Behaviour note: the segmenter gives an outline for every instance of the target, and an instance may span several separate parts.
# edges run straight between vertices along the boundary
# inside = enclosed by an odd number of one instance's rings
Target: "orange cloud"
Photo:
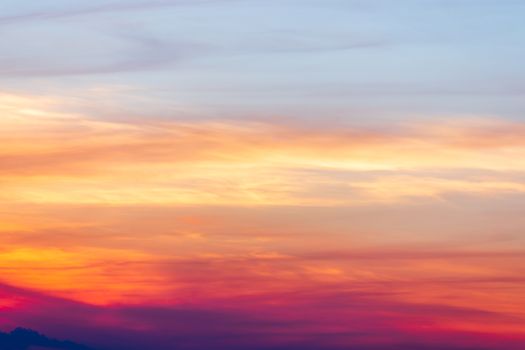
[[[35,107],[28,109],[18,97],[7,101],[6,112],[16,116],[0,121],[5,140],[0,153],[0,180],[10,189],[3,194],[4,200],[37,203],[145,204],[288,205],[339,205],[401,200],[412,197],[438,197],[443,193],[462,192],[482,194],[503,193],[523,193],[525,189],[521,180],[504,177],[497,173],[522,172],[525,168],[525,129],[522,125],[492,121],[471,121],[394,127],[389,131],[344,127],[337,129],[315,129],[298,126],[243,122],[164,122],[128,124],[94,120],[79,116],[67,116]],[[488,173],[482,178],[473,180],[464,176],[465,169]],[[445,177],[429,173],[436,170],[447,173]],[[428,176],[413,173],[418,171],[428,171]]]
[[[525,305],[519,245],[523,243],[520,234],[524,220],[513,204],[525,193],[525,128],[522,124],[490,120],[466,120],[392,126],[389,131],[349,126],[335,128],[239,121],[159,122],[119,123],[60,112],[60,101],[0,95],[0,110],[7,116],[0,121],[0,135],[4,141],[0,149],[0,246],[1,280],[10,284],[92,304],[135,303],[139,304],[236,303],[253,299],[265,305],[293,304],[295,296],[307,295],[305,303],[319,301],[312,291],[363,294],[374,305],[400,303],[422,308],[435,305],[479,311],[515,319],[506,323],[512,330],[521,327]],[[471,329],[476,324],[482,329],[497,331],[485,321],[468,320],[462,323],[437,312],[431,321],[447,329]],[[424,246],[434,250],[417,253]],[[0,307],[10,307],[13,302],[4,302]]]

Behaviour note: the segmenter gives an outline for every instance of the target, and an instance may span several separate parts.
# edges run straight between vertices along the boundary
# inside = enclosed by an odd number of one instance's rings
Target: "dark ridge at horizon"
[[[448,346],[428,344],[406,343],[393,343],[391,344],[374,345],[332,346],[324,347],[314,344],[263,345],[254,345],[249,347],[229,346],[225,347],[224,344],[216,346],[214,345],[191,347],[191,349],[205,349],[254,350],[492,350],[496,348],[486,347],[456,346],[452,345]],[[50,338],[32,329],[22,327],[18,327],[9,332],[0,331],[0,350],[103,350],[99,348],[94,348],[68,340],[59,340],[54,338]],[[146,350],[155,349],[158,344],[153,344],[149,343],[144,347],[131,346],[122,344],[110,349],[117,350],[142,349]],[[165,349],[175,350],[175,347],[167,347],[159,347]],[[104,346],[104,349],[109,349]]]
[[[52,338],[50,338],[34,330],[22,327],[18,327],[9,332],[0,332],[0,349],[5,350],[28,350],[37,347],[45,349],[66,350],[96,350],[87,346],[67,340],[59,340]]]

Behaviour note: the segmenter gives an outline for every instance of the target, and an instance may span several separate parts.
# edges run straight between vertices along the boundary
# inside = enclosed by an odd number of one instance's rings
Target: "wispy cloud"
[[[141,11],[159,9],[172,7],[197,5],[201,4],[227,2],[236,0],[194,0],[190,1],[186,0],[154,0],[152,1],[115,1],[108,3],[97,4],[95,1],[93,5],[87,6],[66,6],[62,8],[36,11],[18,14],[0,16],[0,25],[10,25],[27,22],[58,19],[83,16],[110,13],[114,12]]]
[[[251,122],[158,122],[143,124],[125,124],[97,121],[79,117],[54,120],[34,117],[36,107],[26,117],[24,108],[14,106],[11,112],[20,115],[16,122],[3,121],[6,149],[1,155],[3,180],[12,187],[5,195],[11,200],[57,203],[125,203],[264,205],[347,205],[371,202],[388,202],[421,197],[437,198],[450,193],[464,193],[484,196],[525,192],[525,188],[518,177],[498,174],[525,172],[525,164],[516,156],[524,152],[523,136],[525,129],[521,124],[484,120],[448,122],[394,126],[388,131],[346,126],[340,128],[316,129],[290,124],[275,125]],[[486,172],[475,180],[465,177],[465,170]],[[36,136],[40,139],[39,147],[32,147],[29,141]],[[8,133],[17,134],[17,139],[10,139]],[[30,131],[28,124],[36,128]],[[303,176],[308,168],[308,177]]]
[[[23,64],[14,64],[10,62],[0,63],[0,75],[7,77],[20,77],[24,78],[54,76],[86,75],[109,74],[158,69],[169,66],[187,58],[199,50],[198,46],[181,43],[167,43],[152,36],[137,33],[115,36],[119,40],[123,40],[128,51],[127,55],[116,55],[108,54],[98,63],[84,60],[81,56],[67,62],[57,63],[54,57],[34,59],[23,58]]]

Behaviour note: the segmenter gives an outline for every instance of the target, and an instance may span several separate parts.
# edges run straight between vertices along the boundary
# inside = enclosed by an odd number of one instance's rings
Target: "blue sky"
[[[339,120],[356,122],[392,119],[474,116],[520,119],[524,108],[523,95],[525,91],[522,63],[525,59],[525,31],[521,23],[525,5],[522,1],[497,0],[417,1],[413,0],[385,1],[296,0],[192,1],[161,0],[155,1],[43,1],[3,1],[0,21],[1,39],[0,73],[5,91],[42,95],[58,95],[70,101],[71,108],[106,117],[125,118],[287,118],[306,120]],[[91,101],[94,97],[99,102],[95,107]]]

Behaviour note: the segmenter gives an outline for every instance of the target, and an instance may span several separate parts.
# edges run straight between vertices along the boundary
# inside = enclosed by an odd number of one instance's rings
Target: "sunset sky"
[[[1,0],[0,13],[0,331],[22,326],[105,350],[521,350],[525,349],[525,26],[525,0]]]

